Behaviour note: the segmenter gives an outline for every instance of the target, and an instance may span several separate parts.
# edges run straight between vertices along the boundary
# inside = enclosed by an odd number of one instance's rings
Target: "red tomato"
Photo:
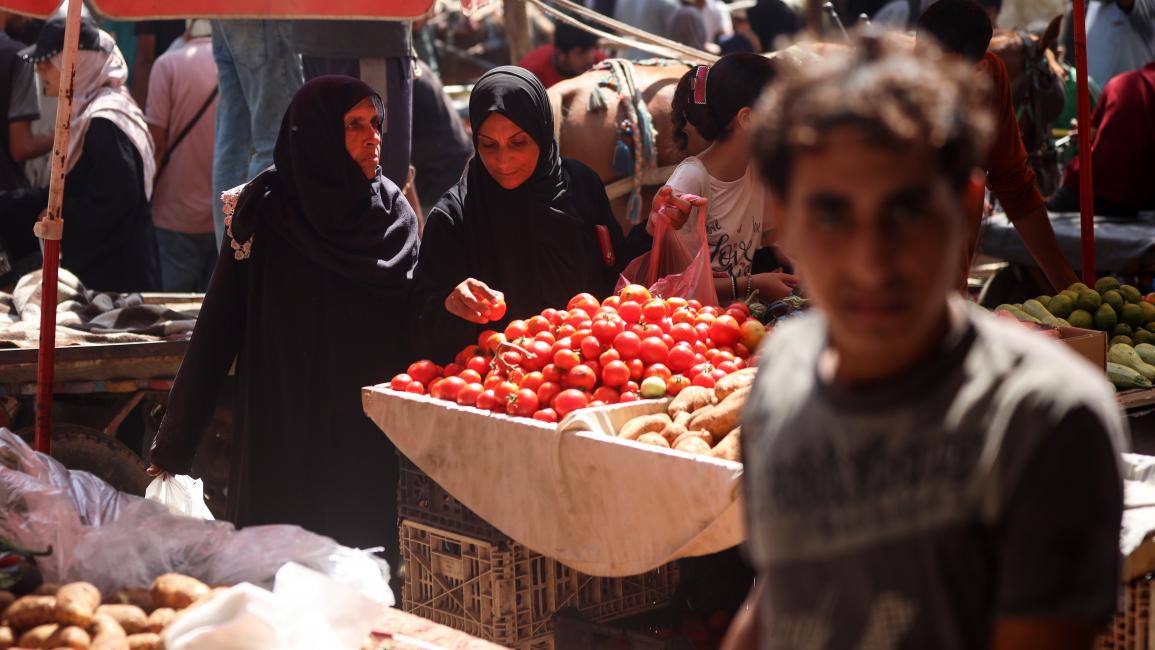
[[[692,379],[696,378],[699,374],[708,374],[713,372],[714,368],[710,363],[699,363],[692,367],[686,374]]]
[[[735,358],[734,352],[734,348],[726,345],[722,345],[717,347],[718,353],[725,356],[726,358],[731,359]]]
[[[459,375],[464,368],[464,364],[451,363],[446,365],[443,371],[443,376],[447,377]]]
[[[669,334],[675,341],[680,342],[692,343],[697,340],[697,333],[691,324],[682,322],[684,323],[677,323],[673,325]]]
[[[500,321],[505,317],[507,310],[507,306],[504,299],[499,299],[491,305],[489,309],[484,315],[488,321]]]
[[[548,319],[541,315],[530,317],[526,322],[527,326],[530,335],[536,335],[542,332],[546,332],[551,328],[551,324]]]
[[[528,351],[532,353],[533,357],[525,359],[523,365],[531,370],[539,370],[551,361],[553,356],[552,345],[543,341],[539,341],[535,340],[527,346]]]
[[[591,368],[594,372],[596,376],[600,376],[601,364],[596,360],[590,360],[584,362],[584,366],[585,365]]]
[[[531,417],[539,408],[539,400],[535,391],[527,388],[522,388],[515,393],[508,403],[506,409],[507,414],[522,417]]]
[[[726,310],[725,314],[732,318],[739,324],[743,323],[747,318],[747,314],[741,310],[731,307]]]
[[[724,312],[720,307],[712,305],[709,305],[699,308],[699,312],[712,315],[716,317],[722,314]]]
[[[569,315],[564,322],[575,327],[580,327],[583,322],[591,320],[591,315],[583,309],[578,308],[569,311]]]
[[[588,293],[582,293],[571,298],[567,305],[567,309],[572,310],[576,308],[582,309],[591,314],[596,312],[601,305],[595,297]]]
[[[390,386],[394,391],[405,391],[410,384],[414,381],[412,377],[405,373],[401,373],[392,378]]]
[[[484,350],[488,341],[491,336],[498,333],[497,331],[490,329],[486,329],[479,334],[477,341],[478,346]]]
[[[519,384],[526,374],[524,370],[519,367],[514,367],[508,371],[506,379],[515,384]]]
[[[677,342],[673,337],[668,334],[664,334],[660,337],[668,348],[674,346]]]
[[[519,383],[519,387],[522,389],[528,389],[536,391],[544,382],[544,377],[541,372],[531,372],[526,374]]]
[[[490,389],[487,389],[480,393],[475,404],[476,408],[491,411],[495,409],[498,402],[497,401],[494,390]]]
[[[538,332],[535,336],[535,340],[547,343],[551,345],[557,340],[553,332],[549,331]]]
[[[743,301],[734,301],[726,307],[727,311],[736,310],[742,313],[747,316],[749,315],[750,311],[749,305],[748,305]]]
[[[631,380],[621,387],[621,393],[629,392],[638,393],[640,392],[640,388],[639,384],[635,381]]]
[[[628,301],[633,301],[642,304],[652,298],[652,295],[646,287],[635,284],[629,284],[619,294],[623,302]]]
[[[557,413],[552,408],[548,408],[537,411],[533,415],[533,419],[549,423],[556,423],[558,419]]]
[[[625,385],[630,380],[630,370],[627,364],[621,361],[611,361],[604,366],[601,377],[604,385],[611,387],[617,387]]]
[[[613,342],[613,347],[620,354],[623,359],[633,359],[639,355],[641,348],[641,338],[636,334],[632,332],[622,332],[616,336]]]
[[[557,316],[558,310],[553,308],[548,308],[544,310],[539,314],[553,325],[557,324],[554,319]]]
[[[518,383],[511,381],[504,381],[497,386],[494,390],[494,395],[497,400],[503,407],[508,402],[509,398],[515,394],[519,389]]]
[[[595,390],[592,396],[595,401],[601,401],[607,404],[614,404],[618,402],[619,394],[617,390],[608,386],[601,386]]]
[[[490,366],[489,361],[482,356],[474,356],[469,359],[466,365],[467,369],[472,370],[483,376],[489,371]]]
[[[561,371],[568,372],[581,363],[581,358],[577,352],[569,349],[562,349],[555,352],[553,359],[554,365]]]
[[[695,376],[692,381],[693,385],[711,389],[715,387],[716,381],[710,373],[702,373]]]
[[[674,324],[687,323],[693,325],[696,317],[695,313],[687,309],[679,309],[674,311],[671,318]]]
[[[664,300],[658,299],[652,299],[643,303],[643,314],[647,322],[658,322],[669,315],[669,309],[667,304]]]
[[[603,367],[612,361],[616,361],[622,359],[620,354],[615,348],[610,348],[600,354],[597,362]]]
[[[425,388],[420,382],[416,381],[412,381],[406,388],[406,392],[422,395],[426,394],[425,393]]]
[[[616,311],[619,306],[621,302],[621,298],[617,294],[609,297],[602,301],[602,308],[610,308]]]
[[[442,375],[442,369],[431,361],[425,360],[412,363],[408,368],[406,373],[415,381],[428,385],[435,379]]]
[[[563,418],[570,413],[574,411],[588,406],[589,402],[587,395],[579,390],[573,389],[567,389],[558,394],[554,399],[551,406],[557,413],[559,417]]]
[[[587,365],[582,364],[574,367],[567,373],[564,379],[564,383],[569,388],[574,388],[586,391],[592,391],[597,383],[597,374]]]
[[[483,381],[483,385],[484,389],[489,390],[494,389],[504,381],[503,375],[495,373],[491,373],[485,377]]]
[[[470,369],[465,369],[458,376],[467,383],[476,383],[480,384],[482,380],[481,374],[474,370]]]
[[[749,357],[750,353],[749,348],[742,343],[736,343],[735,346],[735,355],[740,359],[745,359]]]
[[[734,361],[727,360],[722,362],[717,365],[718,369],[728,374],[735,372],[739,369]]]
[[[489,337],[481,347],[482,347],[486,354],[491,356],[495,354],[499,346],[506,341],[504,334],[498,333],[494,333]]]
[[[598,338],[591,335],[581,339],[580,348],[582,358],[586,360],[595,360],[600,356],[602,351],[601,344]]]
[[[669,368],[663,364],[657,363],[646,368],[643,375],[643,379],[651,377],[660,377],[664,382],[669,380],[673,374]]]
[[[717,381],[725,377],[727,373],[725,371],[715,368],[710,374],[716,382]]]
[[[563,324],[557,328],[555,333],[556,339],[560,340],[560,339],[572,337],[577,330],[577,328],[568,324]]]
[[[695,299],[692,299],[687,302],[687,306],[691,309],[695,311],[701,310],[703,306],[702,306],[701,302]]]
[[[709,343],[709,325],[706,323],[700,323],[695,325],[695,330],[697,333],[699,341],[705,343]]]
[[[629,392],[622,392],[619,397],[618,403],[625,403],[639,401],[640,397],[636,391]]]
[[[661,320],[657,323],[665,335],[666,334],[670,334],[674,325],[673,319],[667,316]]]
[[[575,349],[580,349],[580,343],[586,338],[592,335],[590,327],[579,327],[571,337],[571,338],[575,344]]]
[[[523,360],[523,355],[519,352],[515,350],[507,350],[500,355],[501,360],[508,366],[519,366]]]
[[[665,334],[659,325],[650,323],[644,325],[641,337],[644,339],[652,337],[660,338]]]
[[[684,376],[685,375],[674,375],[667,380],[667,395],[671,396],[675,396],[688,386],[692,385],[691,380]]]
[[[676,296],[665,299],[666,301],[672,311],[683,308],[687,307],[689,303],[687,299],[680,297]]]
[[[634,382],[640,382],[644,377],[644,372],[647,365],[640,359],[635,358],[628,361],[627,364],[630,370],[630,380]]]
[[[591,326],[591,332],[603,346],[612,344],[614,338],[624,330],[625,323],[619,318],[614,317],[594,321]]]
[[[619,315],[626,323],[631,324],[638,323],[642,320],[643,312],[642,308],[639,303],[631,301],[624,301],[619,305],[618,310]]]
[[[541,384],[537,391],[540,404],[551,404],[554,397],[556,397],[562,390],[560,383],[553,381],[546,381]]]
[[[479,383],[469,383],[458,392],[456,400],[458,404],[466,406],[475,406],[478,398],[484,390],[483,386]]]
[[[484,354],[484,352],[479,345],[469,345],[462,349],[455,358],[454,361],[457,365],[465,366],[470,358]]]
[[[507,340],[512,341],[525,337],[529,335],[529,327],[527,322],[523,320],[513,320],[506,327],[504,333]]]
[[[562,375],[561,371],[554,364],[550,363],[543,367],[542,372],[544,382],[560,382]]]
[[[661,338],[655,337],[649,337],[641,341],[639,353],[639,357],[646,365],[665,363],[669,353],[669,346]]]
[[[451,376],[440,380],[439,389],[439,398],[445,400],[452,401],[456,401],[458,396],[461,391],[467,384],[465,380],[459,377]]]
[[[667,364],[674,373],[682,373],[689,369],[694,365],[695,359],[695,354],[692,348],[688,345],[683,343],[675,345],[671,348],[667,357]]]

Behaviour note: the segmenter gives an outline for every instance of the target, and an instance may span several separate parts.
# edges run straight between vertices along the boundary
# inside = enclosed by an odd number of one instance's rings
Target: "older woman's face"
[[[373,99],[367,96],[344,115],[345,143],[348,153],[361,169],[368,180],[376,177],[380,159],[381,135],[377,125],[380,117]]]
[[[54,57],[36,63],[36,71],[43,81],[44,85],[44,95],[50,97],[55,97],[59,95],[60,77],[60,70],[55,63],[58,57]]]
[[[540,150],[535,141],[523,130],[512,121],[499,113],[493,113],[483,123],[478,131],[477,144],[478,153],[488,172],[501,187],[510,191],[520,186],[532,176],[537,166]]]

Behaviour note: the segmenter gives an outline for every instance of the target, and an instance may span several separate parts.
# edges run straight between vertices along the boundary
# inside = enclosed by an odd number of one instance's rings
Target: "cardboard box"
[[[1108,338],[1105,332],[1087,329],[1071,327],[1059,327],[1060,340],[1078,354],[1086,359],[1095,366],[1106,372]]]

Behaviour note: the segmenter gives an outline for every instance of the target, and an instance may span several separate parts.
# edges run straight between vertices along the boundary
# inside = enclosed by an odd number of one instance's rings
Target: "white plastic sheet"
[[[715,553],[744,541],[740,483],[742,464],[617,439],[600,431],[614,431],[629,418],[665,408],[662,402],[642,402],[583,411],[557,425],[511,418],[378,386],[364,390],[365,410],[405,456],[471,510],[522,545],[590,575],[623,576],[642,574],[674,559]]]

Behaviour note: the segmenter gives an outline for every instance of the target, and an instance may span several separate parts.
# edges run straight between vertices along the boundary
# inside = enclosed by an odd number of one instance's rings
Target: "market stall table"
[[[379,618],[374,627],[376,642],[365,647],[374,650],[498,650],[502,647],[391,607]],[[376,631],[389,633],[388,637],[377,635]]]
[[[1096,266],[1100,269],[1125,274],[1155,272],[1155,215],[1148,213],[1133,219],[1095,217],[1095,240]],[[1019,265],[1034,267],[1036,263],[1005,214],[999,213],[985,219],[979,242],[979,253]],[[1080,258],[1080,222],[1078,213],[1056,213],[1051,215],[1051,222],[1061,248],[1068,260],[1077,263]]]

